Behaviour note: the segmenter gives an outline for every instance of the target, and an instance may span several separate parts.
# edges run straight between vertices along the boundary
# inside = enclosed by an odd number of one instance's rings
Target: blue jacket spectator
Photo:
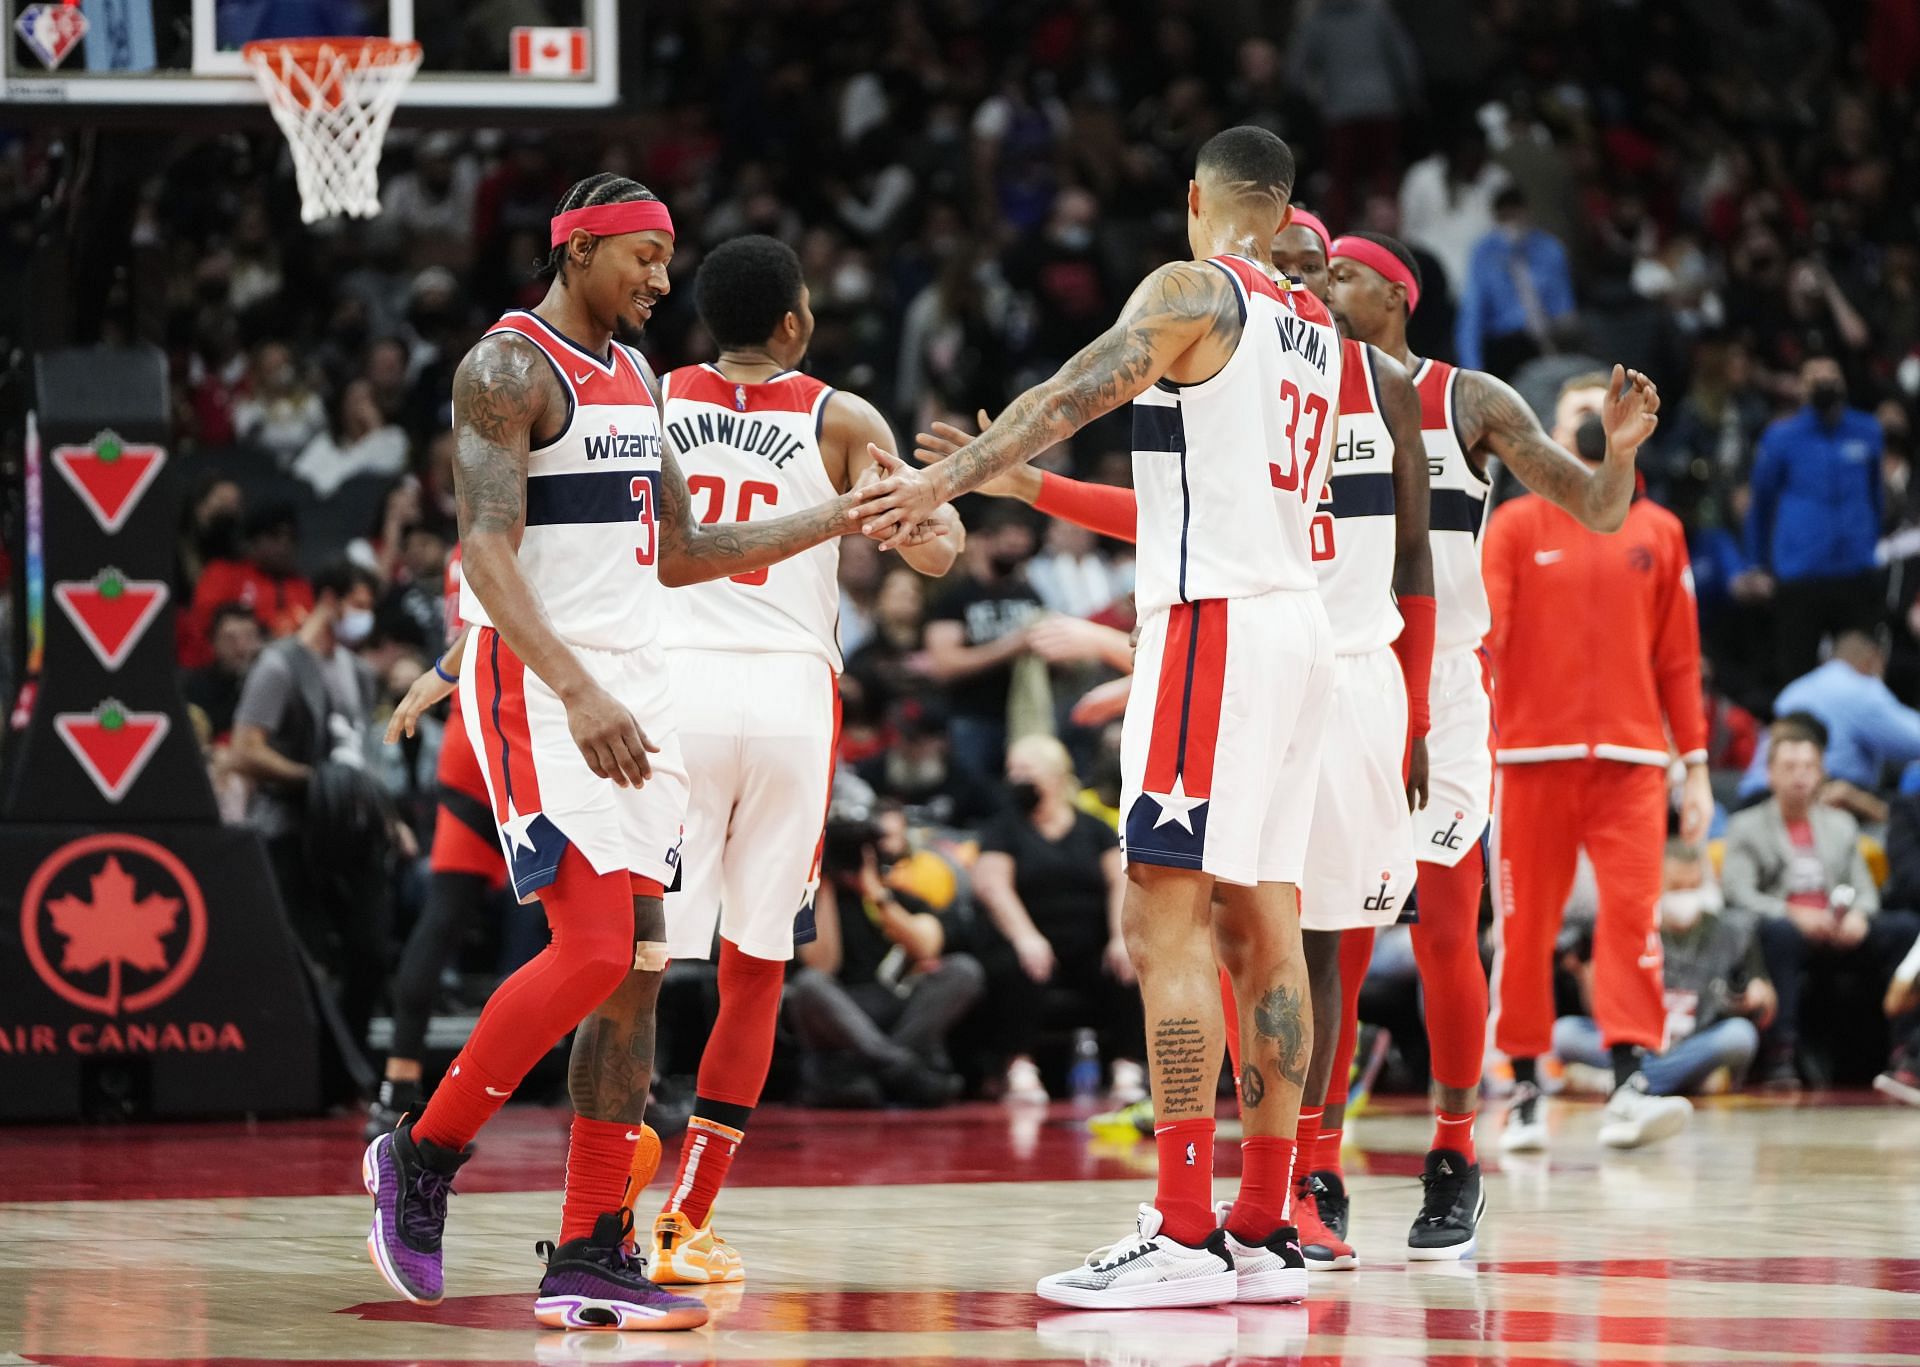
[[[1782,583],[1873,571],[1884,497],[1880,468],[1882,433],[1878,420],[1862,410],[1843,410],[1830,422],[1810,406],[1769,425],[1760,442],[1752,482],[1752,503],[1749,518],[1749,549]]]
[[[1882,429],[1870,414],[1847,408],[1845,379],[1838,361],[1819,355],[1805,361],[1800,375],[1808,406],[1770,425],[1761,439],[1751,480],[1752,501],[1748,521],[1748,551],[1775,579],[1775,680],[1796,680],[1817,662],[1822,638],[1850,630],[1871,630],[1881,616],[1883,591],[1876,555],[1883,515]]]
[[[1554,236],[1530,225],[1523,193],[1509,185],[1494,200],[1496,227],[1474,247],[1455,327],[1458,365],[1509,376],[1528,360],[1546,352],[1556,327],[1575,312],[1575,298],[1566,249]]]
[[[1880,789],[1883,773],[1889,766],[1902,767],[1920,759],[1920,712],[1901,703],[1884,682],[1886,653],[1871,636],[1848,631],[1836,641],[1834,658],[1788,686],[1775,701],[1776,716],[1805,713],[1817,718],[1830,732],[1825,758],[1827,775],[1871,792]],[[1740,792],[1743,797],[1766,791],[1768,747],[1764,742],[1742,780]]]

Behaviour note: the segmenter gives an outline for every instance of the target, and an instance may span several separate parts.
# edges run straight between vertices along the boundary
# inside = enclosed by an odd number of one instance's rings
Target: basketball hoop
[[[370,218],[380,212],[377,171],[384,138],[400,93],[422,63],[420,43],[380,38],[312,38],[248,42],[242,51],[292,149],[302,201],[302,219],[310,223],[336,214]]]

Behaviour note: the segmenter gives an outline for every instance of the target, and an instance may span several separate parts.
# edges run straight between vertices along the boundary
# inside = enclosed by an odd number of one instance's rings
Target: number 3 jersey
[[[1230,359],[1213,377],[1194,385],[1159,382],[1134,400],[1134,475],[1138,501],[1137,603],[1142,617],[1177,604],[1316,589],[1311,530],[1327,475],[1342,371],[1341,347],[1331,316],[1320,299],[1246,258],[1226,254],[1208,261],[1230,281],[1242,311],[1243,333]]]
[[[738,383],[710,364],[675,369],[663,381],[667,428],[688,487],[692,516],[707,525],[765,520],[813,507],[838,496],[822,461],[820,437],[833,388],[799,372],[786,372],[759,383]],[[836,674],[842,667],[837,641],[838,541],[830,540],[764,569],[677,589],[662,640],[669,648],[746,653],[796,653],[820,657]]]
[[[557,436],[532,446],[527,474],[525,531],[517,554],[521,568],[540,600],[556,633],[568,644],[606,651],[632,651],[655,643],[666,607],[656,570],[661,443],[660,422],[636,352],[614,341],[605,357],[589,351],[531,312],[515,310],[502,317],[487,334],[514,333],[539,348],[567,399],[566,421]],[[469,624],[492,625],[471,586],[462,583],[459,613]]]

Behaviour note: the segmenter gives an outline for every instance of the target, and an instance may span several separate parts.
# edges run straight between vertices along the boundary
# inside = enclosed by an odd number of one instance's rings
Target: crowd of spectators
[[[354,658],[351,725],[368,729],[445,643],[439,582],[454,539],[449,427],[451,369],[491,318],[539,299],[548,214],[572,179],[602,169],[636,176],[673,206],[677,281],[640,343],[661,369],[710,357],[686,290],[707,247],[743,231],[775,233],[801,252],[818,321],[809,368],[886,408],[903,440],[938,417],[970,423],[1058,364],[1112,316],[1142,273],[1184,252],[1184,189],[1195,149],[1224,125],[1258,121],[1290,139],[1303,168],[1295,195],[1334,226],[1396,233],[1416,249],[1425,280],[1413,348],[1504,374],[1541,407],[1562,377],[1617,359],[1653,375],[1665,397],[1660,431],[1641,456],[1649,492],[1683,516],[1695,562],[1720,792],[1731,806],[1749,764],[1756,795],[1779,758],[1754,744],[1777,710],[1813,713],[1831,741],[1816,808],[1899,831],[1902,768],[1920,758],[1920,502],[1909,493],[1920,358],[1920,229],[1910,188],[1920,177],[1920,18],[1901,0],[1392,0],[768,1],[657,8],[627,38],[626,103],[607,118],[549,129],[393,131],[384,158],[381,217],[303,227],[284,146],[276,134],[34,128],[0,133],[0,211],[12,239],[0,324],[10,350],[99,341],[163,346],[172,371],[175,455],[192,474],[178,553],[179,658],[229,811],[276,834],[259,674],[282,640]],[[891,918],[906,939],[934,937],[918,914],[956,915],[979,960],[948,970],[943,1012],[983,970],[989,987],[1056,984],[1042,1004],[1108,1001],[1130,971],[1112,953],[1102,891],[1112,844],[1078,816],[1116,800],[1115,735],[1072,721],[1073,701],[1113,673],[1108,639],[1078,625],[1131,626],[1128,551],[997,504],[964,509],[974,534],[953,577],[930,585],[855,539],[843,555],[844,774],[912,819],[916,848],[959,852],[952,903]],[[838,1059],[815,1083],[881,1089],[915,999],[901,996],[859,1029],[825,981],[874,956],[849,937],[809,968],[803,1035]],[[435,730],[399,753],[363,747],[408,830],[427,829]],[[1125,417],[1097,423],[1044,461],[1108,483],[1129,478]],[[1765,940],[1781,1014],[1813,958]],[[1126,1025],[1103,1006],[1065,1023],[1098,1025],[1109,1059],[1131,1058]],[[396,913],[386,943],[410,915],[406,841],[394,847]],[[1008,736],[1058,733],[1062,750],[1009,759]],[[855,867],[840,900],[879,897]],[[1758,1014],[1741,977],[1729,980],[1747,1018]]]

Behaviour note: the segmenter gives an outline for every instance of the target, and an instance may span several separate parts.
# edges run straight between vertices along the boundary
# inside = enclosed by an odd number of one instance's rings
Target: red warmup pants
[[[1591,759],[1501,765],[1497,774],[1495,906],[1499,945],[1494,969],[1497,1047],[1510,1057],[1535,1057],[1550,1052],[1554,1010],[1553,990],[1554,948],[1575,875],[1578,850],[1584,846],[1595,869],[1599,892],[1591,977],[1592,1010],[1605,1044],[1630,1044],[1657,1051],[1663,1047],[1666,1021],[1658,914],[1668,807],[1667,771],[1659,766]]]

